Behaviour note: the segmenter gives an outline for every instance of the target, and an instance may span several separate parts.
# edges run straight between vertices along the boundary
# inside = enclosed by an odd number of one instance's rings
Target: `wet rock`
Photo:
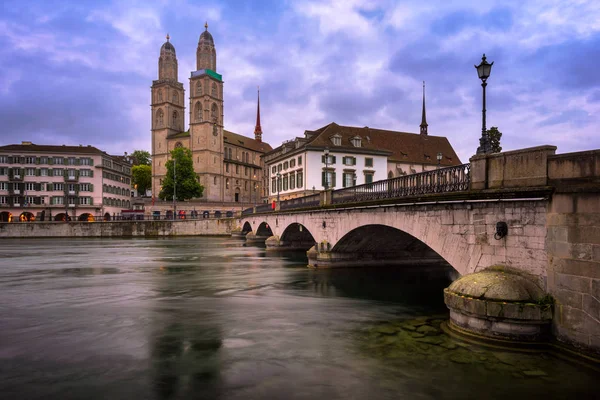
[[[418,332],[411,332],[410,335],[411,337],[416,338],[421,338],[425,336],[425,334]]]
[[[416,326],[406,323],[405,323],[401,325],[401,328],[405,330],[411,331],[415,331],[417,328]]]
[[[440,346],[446,349],[451,350],[457,349],[458,347],[455,343],[447,342],[440,344]]]
[[[382,325],[380,326],[375,328],[375,332],[388,335],[395,334],[397,331],[397,329],[392,326],[388,325]]]
[[[530,370],[526,371],[522,371],[523,375],[530,377],[539,377],[548,376],[546,375],[548,374],[541,370]]]
[[[454,353],[450,358],[450,360],[456,363],[461,364],[470,364],[474,362],[473,358],[470,354],[466,353]]]
[[[444,342],[441,338],[437,337],[426,336],[426,337],[416,339],[418,342],[431,344],[434,345],[440,345]]]
[[[499,361],[507,365],[509,365],[513,366],[518,362],[512,354],[508,353],[505,353],[496,352],[492,353]]]
[[[440,333],[441,332],[437,329],[429,325],[421,325],[423,326],[419,326],[416,331],[420,333],[422,333],[428,336],[439,335]]]

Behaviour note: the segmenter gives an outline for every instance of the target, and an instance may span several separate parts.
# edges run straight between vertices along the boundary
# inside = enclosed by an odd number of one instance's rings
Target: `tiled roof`
[[[257,152],[264,153],[271,151],[272,147],[267,143],[258,141],[254,139],[244,136],[225,130],[223,131],[224,137],[224,143],[237,146],[244,147]]]
[[[11,145],[0,146],[0,152],[20,152],[55,153],[92,154],[106,154],[106,153],[92,146],[78,146],[56,145],[20,144],[9,144]]]
[[[437,153],[441,152],[443,156],[440,164],[444,166],[461,165],[460,160],[448,140],[444,137],[377,129],[366,127],[357,127],[341,126],[335,123],[331,123],[315,131],[307,131],[308,135],[313,134],[306,146],[311,147],[329,147],[330,151],[359,150],[351,144],[351,139],[357,136],[361,138],[361,148],[372,151],[385,151],[392,152],[387,159],[392,162],[401,162],[425,164],[437,164]],[[334,146],[331,139],[335,135],[341,135],[341,146]]]

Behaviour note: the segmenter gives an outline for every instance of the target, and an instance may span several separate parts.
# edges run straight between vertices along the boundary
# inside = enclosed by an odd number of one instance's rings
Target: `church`
[[[262,131],[260,123],[260,97],[257,104],[257,119],[253,139],[224,129],[223,83],[222,75],[217,72],[217,55],[213,38],[205,23],[205,30],[200,35],[196,53],[196,71],[192,71],[189,80],[189,127],[186,131],[184,126],[185,102],[185,88],[178,78],[178,63],[175,49],[167,34],[167,41],[161,46],[158,64],[158,79],[153,81],[151,88],[152,136],[152,194],[158,197],[166,171],[166,164],[172,150],[177,147],[184,147],[191,150],[194,168],[199,182],[204,188],[202,200],[213,202],[259,203],[266,195],[265,183],[263,179],[263,163],[261,155],[272,150],[270,145],[262,141]]]

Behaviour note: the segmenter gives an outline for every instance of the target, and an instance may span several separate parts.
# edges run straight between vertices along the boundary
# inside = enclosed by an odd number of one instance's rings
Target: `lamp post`
[[[174,181],[173,188],[173,220],[177,219],[176,218],[176,160],[177,159],[173,158],[173,177]]]
[[[482,121],[482,135],[480,139],[480,145],[477,150],[477,154],[487,154],[491,152],[491,148],[490,144],[489,137],[486,130],[486,90],[487,82],[486,82],[490,75],[493,62],[491,64],[487,62],[485,54],[483,54],[481,63],[474,67],[477,69],[478,77],[482,80],[483,96]]]
[[[437,155],[437,160],[438,162],[437,169],[441,168],[440,167],[441,162],[443,155],[441,152],[438,152]]]
[[[324,186],[325,190],[328,190],[328,175],[329,155],[329,150],[327,146],[324,150],[325,171],[324,176]]]
[[[280,183],[281,175],[278,171],[276,175],[277,181],[276,180],[277,190],[277,204],[279,204],[280,196]]]

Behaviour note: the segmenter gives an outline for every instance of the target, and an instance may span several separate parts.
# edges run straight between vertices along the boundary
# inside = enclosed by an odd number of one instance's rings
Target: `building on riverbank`
[[[112,156],[92,146],[39,145],[24,141],[20,144],[13,144],[0,147],[0,222],[41,220],[54,221],[111,219],[125,209],[131,208],[131,164],[125,156]]]
[[[196,71],[192,71],[189,80],[190,105],[189,116],[189,129],[184,129],[185,101],[184,85],[178,81],[178,62],[175,49],[167,34],[167,41],[161,46],[158,64],[158,79],[153,81],[151,88],[152,142],[152,193],[157,198],[166,172],[166,164],[173,149],[177,147],[189,148],[192,153],[193,164],[198,180],[204,187],[202,201],[213,202],[259,203],[267,196],[264,188],[262,154],[271,150],[271,145],[262,141],[262,129],[260,123],[260,104],[257,105],[257,118],[253,139],[224,129],[223,84],[222,74],[217,73],[217,58],[214,40],[205,24],[205,31],[200,34],[196,55]]]

